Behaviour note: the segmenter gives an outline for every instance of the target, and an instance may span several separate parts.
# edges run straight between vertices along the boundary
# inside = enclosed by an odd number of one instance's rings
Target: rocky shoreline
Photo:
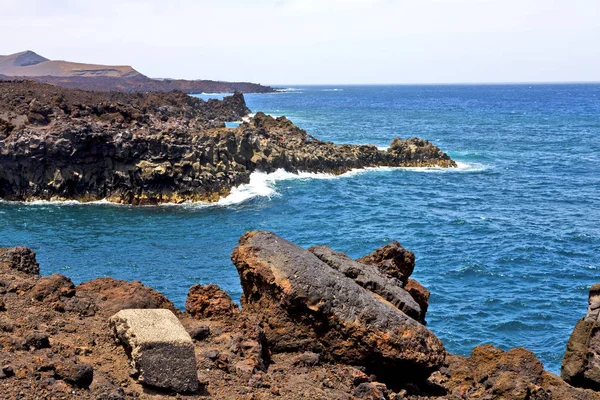
[[[338,145],[313,138],[284,117],[274,118],[259,112],[247,122],[234,129],[225,127],[225,122],[238,120],[249,113],[242,94],[237,93],[220,101],[192,98],[182,92],[158,93],[87,92],[27,81],[0,81],[0,199],[12,201],[59,200],[97,201],[106,199],[111,202],[137,205],[204,201],[213,202],[229,194],[232,188],[248,182],[254,171],[271,172],[281,168],[292,173],[299,171],[340,174],[356,168],[385,166],[398,167],[455,167],[456,163],[446,154],[428,141],[416,138],[406,139],[394,138],[385,152],[372,145]]]
[[[24,247],[0,248],[0,391],[6,399],[33,398],[130,399],[139,398],[298,399],[567,399],[600,399],[600,392],[574,387],[545,369],[532,353],[520,347],[505,352],[490,345],[477,346],[467,358],[447,353],[442,342],[425,325],[429,292],[410,276],[415,267],[414,255],[395,241],[355,261],[325,245],[304,249],[267,231],[251,231],[242,236],[231,257],[238,271],[243,291],[240,309],[220,287],[195,285],[190,288],[184,312],[177,309],[166,297],[140,283],[101,278],[75,285],[63,275],[40,276],[34,252]],[[575,385],[584,380],[570,377],[585,376],[587,388],[596,376],[596,345],[599,286],[592,287],[588,317],[574,330],[563,364],[563,376]]]

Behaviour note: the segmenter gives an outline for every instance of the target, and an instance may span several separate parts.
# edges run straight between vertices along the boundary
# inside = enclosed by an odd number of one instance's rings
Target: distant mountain
[[[37,54],[31,50],[6,56],[0,56],[0,74],[8,76],[31,77],[47,76],[64,77],[106,77],[129,78],[143,75],[129,66],[114,66],[91,64],[79,63],[57,60],[50,60]]]
[[[47,59],[30,50],[6,56],[0,56],[0,80],[28,79],[70,88],[75,88],[87,90],[114,91],[132,92],[136,91],[145,92],[180,90],[187,93],[222,93],[238,91],[249,93],[265,93],[274,91],[272,87],[246,82],[227,82],[204,80],[152,79],[140,73],[130,66],[117,66],[79,63]]]

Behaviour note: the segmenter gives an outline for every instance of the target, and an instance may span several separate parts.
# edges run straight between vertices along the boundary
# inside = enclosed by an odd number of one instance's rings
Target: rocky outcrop
[[[36,254],[28,248],[24,247],[4,248],[0,247],[0,271],[10,270],[22,272],[26,274],[37,275],[40,273],[39,265],[36,260]]]
[[[244,294],[241,300],[243,311],[254,314],[264,322],[266,339],[269,347],[273,352],[311,351],[320,353],[324,359],[348,364],[363,365],[372,370],[382,373],[387,369],[400,368],[406,373],[403,379],[427,376],[442,365],[445,355],[443,344],[427,329],[379,295],[357,284],[354,279],[331,267],[313,254],[269,232],[256,231],[244,234],[231,257],[238,270]],[[390,285],[387,289],[390,298],[400,295]]]
[[[476,347],[468,358],[448,354],[443,361],[435,361],[434,372],[425,380],[431,369],[423,366],[427,359],[436,360],[440,344],[430,332],[371,289],[385,293],[378,272],[352,262],[344,255],[322,246],[313,254],[271,234],[256,232],[245,236],[235,252],[244,284],[243,308],[238,310],[218,286],[196,286],[189,294],[190,313],[177,311],[167,298],[140,283],[101,278],[75,286],[68,278],[58,274],[47,277],[25,273],[16,268],[0,268],[0,397],[9,399],[36,398],[121,400],[126,399],[179,397],[172,391],[189,391],[183,395],[187,399],[369,399],[402,400],[448,399],[599,400],[599,392],[575,388],[544,370],[541,362],[525,349],[500,350],[490,345]],[[178,343],[183,345],[185,357],[179,359]],[[109,328],[108,320],[115,312],[117,316]],[[372,362],[381,363],[382,368],[373,368]],[[411,290],[411,279],[403,289]],[[182,328],[193,334],[192,341]],[[30,254],[30,250],[22,248],[22,254]],[[354,279],[353,269],[361,269]]]
[[[394,241],[377,249],[373,252],[358,259],[357,261],[367,265],[372,265],[377,267],[384,273],[392,277],[399,279],[406,285],[408,279],[414,270],[415,264],[415,255],[400,245],[399,241]]]
[[[586,316],[577,323],[573,331],[567,344],[567,348],[562,362],[561,373],[562,378],[574,386],[600,390],[600,284],[595,284],[590,289],[588,299],[588,308]]]
[[[556,376],[544,370],[543,365],[530,351],[522,348],[516,348],[505,352],[491,345],[476,346],[468,358],[453,356],[448,356],[448,366],[431,378],[429,382],[446,389],[448,398],[453,399],[470,399],[474,400],[495,399],[528,400],[593,400],[600,399],[600,394],[590,391],[573,388]]]
[[[171,311],[163,309],[127,309],[119,312],[110,318],[109,324],[117,341],[123,345],[136,371],[136,377],[143,384],[177,392],[193,392],[198,390],[197,368],[193,342],[178,319]]]
[[[236,129],[225,129],[224,121],[238,120],[249,112],[240,92],[221,101],[192,98],[180,92],[136,94],[88,92],[64,89],[30,82],[0,82],[0,155],[0,198],[19,201],[72,199],[86,201],[106,199],[113,202],[132,204],[150,204],[191,201],[215,201],[228,194],[233,187],[249,182],[250,174],[255,171],[271,172],[281,168],[293,172],[304,171],[340,174],[355,168],[375,166],[428,166],[452,167],[456,164],[438,148],[420,139],[394,140],[389,150],[383,151],[368,145],[338,145],[317,140],[282,117],[275,119],[260,112]]]

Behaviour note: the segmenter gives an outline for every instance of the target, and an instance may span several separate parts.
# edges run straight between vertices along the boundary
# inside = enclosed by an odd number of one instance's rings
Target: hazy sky
[[[489,82],[600,81],[600,0],[227,0],[215,1],[183,0],[120,0],[84,1],[58,0],[0,0],[0,55],[29,49],[49,58],[95,63],[131,65],[139,71],[152,77],[253,81],[265,84],[338,83],[432,83]]]

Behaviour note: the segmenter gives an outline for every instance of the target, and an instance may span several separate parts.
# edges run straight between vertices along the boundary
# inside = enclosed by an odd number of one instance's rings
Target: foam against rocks
[[[138,380],[143,384],[177,392],[195,392],[198,388],[197,369],[193,343],[189,335],[176,317],[170,310],[162,309],[128,309],[120,311],[109,319],[109,324],[117,341],[123,345],[129,356],[133,367],[138,372]]]

